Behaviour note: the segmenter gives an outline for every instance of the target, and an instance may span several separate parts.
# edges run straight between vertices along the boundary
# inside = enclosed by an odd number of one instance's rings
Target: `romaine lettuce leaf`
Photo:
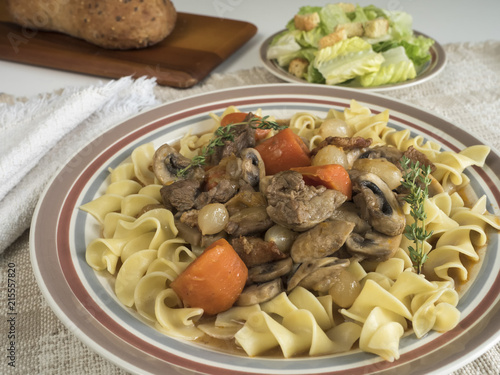
[[[309,31],[300,31],[296,36],[296,40],[302,47],[306,48],[313,47],[317,49],[318,47],[318,43],[321,38],[325,36],[321,28],[318,27],[314,29]]]
[[[314,61],[314,67],[322,74],[325,79],[326,84],[331,85],[337,84],[368,73],[377,71],[384,60],[382,55],[373,51],[370,44],[358,37],[354,37],[339,42],[331,46],[319,50]]]
[[[295,34],[300,33],[298,30],[296,31],[288,32],[283,34],[277,39],[273,40],[267,51],[267,59],[271,60],[275,58],[280,66],[286,66],[300,53],[301,47],[297,42],[295,38]]]
[[[335,4],[329,4],[324,6],[319,13],[321,21],[321,26],[325,35],[329,34],[335,31],[335,27],[338,25],[348,23],[352,21],[347,16],[344,10],[339,6]]]
[[[309,64],[305,79],[309,82],[312,83],[325,83],[325,79],[323,75],[314,66],[314,64]]]
[[[406,38],[402,40],[390,40],[378,43],[372,46],[374,51],[379,52],[384,52],[396,48],[400,46],[404,47],[407,57],[412,60],[415,66],[419,66],[430,60],[431,56],[429,52],[430,47],[434,44],[434,40],[420,35],[418,36],[411,36]]]
[[[409,59],[405,52],[405,48],[401,46],[382,53],[384,60],[378,71],[366,74],[359,78],[360,84],[365,87],[378,86],[393,83],[402,82],[416,77],[416,70],[412,60]]]
[[[390,33],[394,39],[399,40],[413,35],[413,31],[412,26],[413,20],[411,15],[405,12],[401,11],[385,11],[388,16],[390,24]]]
[[[353,52],[357,52],[367,50],[372,50],[371,45],[359,37],[353,37],[341,41],[322,49],[318,51],[317,59],[322,61],[334,59],[336,57],[345,54]]]
[[[431,56],[429,52],[430,47],[434,44],[434,40],[420,35],[417,37],[411,37],[401,41],[401,44],[405,49],[407,56],[413,61],[416,66],[419,66],[430,60]]]
[[[373,5],[370,5],[362,8],[368,20],[372,20],[380,17],[387,18],[388,18],[384,10],[380,8]]]
[[[357,5],[354,12],[347,13],[347,15],[349,18],[351,22],[365,22],[369,20],[364,11],[363,8],[358,5]]]

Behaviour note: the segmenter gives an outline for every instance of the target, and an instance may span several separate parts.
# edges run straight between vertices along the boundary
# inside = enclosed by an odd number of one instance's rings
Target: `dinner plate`
[[[398,83],[384,85],[373,87],[364,87],[354,82],[334,85],[337,87],[346,87],[358,90],[377,92],[405,88],[422,83],[434,77],[442,71],[446,63],[446,55],[442,46],[436,40],[429,50],[432,58],[417,70],[417,76],[413,79]],[[260,50],[260,58],[265,67],[271,73],[277,77],[287,82],[294,83],[303,83],[310,84],[305,80],[295,76],[277,64],[276,60],[271,60],[267,59],[267,51],[270,44],[274,37],[284,31],[284,29],[268,37],[261,45]],[[428,36],[417,31],[413,31],[416,36],[420,35],[429,38]],[[324,84],[315,84],[318,85],[326,85]]]
[[[285,118],[299,111],[307,111],[324,117],[329,109],[344,110],[353,98],[376,113],[390,109],[390,126],[399,129],[410,129],[412,133],[441,144],[444,150],[459,151],[465,147],[482,143],[478,139],[440,117],[405,103],[366,92],[316,85],[258,85],[212,92],[163,105],[129,119],[107,131],[78,152],[55,176],[40,199],[32,223],[30,238],[30,250],[34,271],[41,290],[53,310],[70,331],[100,355],[130,372],[144,374],[168,373],[241,374],[362,374],[377,372],[383,374],[420,374],[441,373],[453,370],[478,356],[497,342],[500,335],[500,275],[500,258],[498,233],[491,234],[483,261],[475,265],[477,276],[458,304],[462,319],[456,328],[443,334],[433,332],[418,340],[411,334],[401,338],[399,360],[392,363],[384,361],[374,355],[356,350],[343,354],[306,358],[279,359],[275,358],[251,358],[222,352],[161,334],[132,310],[120,304],[112,290],[113,279],[91,269],[85,261],[86,244],[99,235],[99,227],[93,217],[78,209],[81,205],[102,194],[107,184],[108,169],[115,167],[128,157],[135,147],[151,141],[157,147],[166,141],[173,142],[189,131],[196,133],[210,130],[213,125],[209,112],[221,114],[226,107],[234,105],[244,112],[262,108],[262,114]],[[483,168],[468,168],[467,174],[476,193],[487,196],[490,210],[499,215],[500,195],[500,155],[492,150]]]

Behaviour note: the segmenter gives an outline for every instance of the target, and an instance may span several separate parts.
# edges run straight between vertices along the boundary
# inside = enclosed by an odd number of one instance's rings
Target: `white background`
[[[500,0],[380,0],[366,1],[360,0],[355,3],[364,6],[372,4],[385,9],[406,11],[413,16],[414,29],[427,34],[441,44],[461,42],[478,42],[488,40],[500,40]],[[259,59],[259,47],[267,37],[284,28],[288,20],[292,18],[301,5],[322,5],[336,1],[260,0],[172,0],[177,11],[200,14],[223,18],[229,18],[250,22],[257,26],[258,32],[248,43],[215,69],[217,73],[230,72],[262,65]],[[29,96],[70,86],[82,86],[108,80],[101,78],[3,61],[0,55],[0,92],[20,96]]]

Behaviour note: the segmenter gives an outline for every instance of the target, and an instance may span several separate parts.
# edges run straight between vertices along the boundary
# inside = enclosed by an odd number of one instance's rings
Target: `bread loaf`
[[[127,49],[142,48],[158,43],[169,35],[175,26],[176,18],[176,11],[170,0],[29,0],[7,0],[9,12],[12,20],[22,26],[35,29],[61,32],[82,39],[99,46],[111,49]]]

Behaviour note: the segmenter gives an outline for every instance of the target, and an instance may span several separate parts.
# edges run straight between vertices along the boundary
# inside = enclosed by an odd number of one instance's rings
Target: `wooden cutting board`
[[[254,36],[257,31],[256,26],[247,22],[179,12],[174,31],[163,41],[154,46],[138,50],[107,50],[78,39],[59,33],[25,29],[9,22],[0,22],[0,59],[39,66],[111,78],[119,78],[125,76],[143,76],[156,77],[158,84],[180,88],[187,88],[193,86],[205,77],[217,66]]]

